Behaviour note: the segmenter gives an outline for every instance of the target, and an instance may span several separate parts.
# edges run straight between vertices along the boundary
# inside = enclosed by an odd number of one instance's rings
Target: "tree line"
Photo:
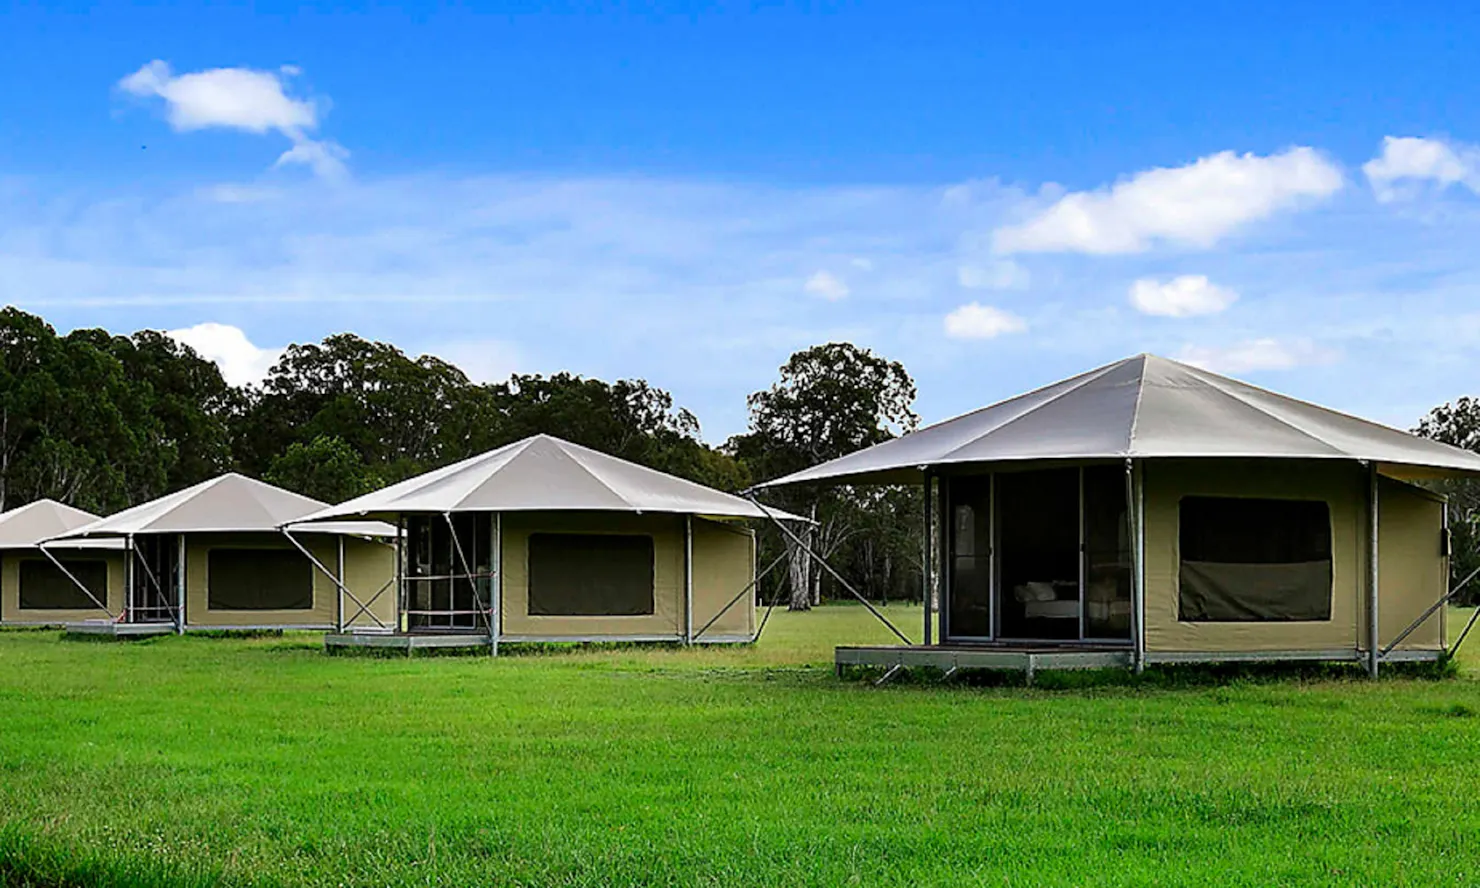
[[[105,515],[234,469],[332,504],[538,433],[546,433],[731,493],[916,429],[915,385],[903,365],[847,343],[827,343],[795,353],[781,366],[776,383],[749,396],[748,430],[714,447],[704,442],[696,415],[644,380],[603,381],[571,374],[514,374],[504,382],[476,384],[454,365],[433,356],[412,357],[389,344],[338,333],[318,343],[290,345],[260,384],[227,385],[215,363],[161,332],[144,330],[126,336],[88,328],[60,335],[40,317],[10,307],[0,310],[0,512],[46,497]],[[776,506],[815,519],[803,540],[866,596],[879,600],[920,598],[923,509],[918,487],[844,487],[827,489],[782,489],[766,496]],[[1480,483],[1458,479],[1435,485],[1449,497],[1456,584],[1480,567]],[[844,593],[808,558],[795,557],[760,586],[763,598],[803,609]],[[1480,399],[1462,398],[1433,409],[1414,430],[1417,434],[1480,452]],[[789,541],[769,526],[761,529],[761,564],[789,550]],[[1480,602],[1480,578],[1460,597]]]
[[[289,347],[260,384],[229,386],[215,364],[162,332],[144,330],[126,336],[88,328],[60,334],[42,318],[11,307],[0,310],[0,512],[46,497],[104,515],[234,470],[333,504],[538,433],[546,433],[731,493],[914,429],[915,386],[903,366],[846,343],[829,343],[798,352],[786,362],[775,385],[749,396],[750,428],[716,447],[703,442],[698,418],[667,393],[641,379],[610,382],[569,374],[516,374],[498,383],[475,383],[454,365],[433,356],[411,357],[392,345],[344,333]],[[843,489],[826,491],[785,491],[770,499],[778,506],[816,519],[806,542],[871,599],[918,599],[920,592],[920,495],[918,489]],[[795,558],[761,586],[763,596],[803,609],[839,593],[834,580],[812,568],[808,559]],[[761,559],[768,564],[788,543],[772,528],[761,529]]]

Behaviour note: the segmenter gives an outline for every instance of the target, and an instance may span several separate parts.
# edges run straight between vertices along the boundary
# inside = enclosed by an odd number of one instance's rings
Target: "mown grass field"
[[[169,638],[126,644],[63,642],[55,632],[0,632],[0,881],[10,884],[515,885],[1471,885],[1480,880],[1480,658],[1473,648],[1454,678],[1390,677],[1374,685],[1350,673],[1325,672],[1211,681],[1186,673],[1134,683],[1061,683],[1059,689],[905,684],[881,689],[831,676],[832,645],[888,639],[861,608],[833,607],[802,615],[778,613],[758,647],[735,649],[624,649],[479,658],[385,659],[323,656],[316,638]],[[919,611],[893,606],[888,611],[915,635]]]

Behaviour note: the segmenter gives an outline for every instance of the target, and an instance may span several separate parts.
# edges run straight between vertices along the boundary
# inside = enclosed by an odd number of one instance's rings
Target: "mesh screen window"
[[[28,559],[21,560],[19,567],[19,608],[39,610],[97,610],[100,602],[107,602],[107,563],[97,559],[59,559],[69,573],[96,597],[96,601],[48,559]]]
[[[298,551],[289,549],[240,549],[218,548],[210,550],[208,558],[208,602],[210,610],[307,610],[313,607],[313,569],[309,561]]]
[[[635,535],[536,533],[530,536],[528,544],[529,576],[529,614],[533,616],[638,616],[654,614],[654,543],[652,537]]]
[[[1189,622],[1327,621],[1331,615],[1332,585],[1332,548],[1330,511],[1326,502],[1301,500],[1187,497],[1180,504],[1179,620]]]

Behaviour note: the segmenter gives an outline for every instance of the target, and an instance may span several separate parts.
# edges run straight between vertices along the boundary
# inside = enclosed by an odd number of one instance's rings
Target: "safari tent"
[[[44,498],[0,515],[0,623],[8,625],[55,625],[82,619],[98,619],[122,606],[124,562],[121,541],[107,540],[80,541],[44,549],[39,545],[47,539],[98,520],[96,515]]]
[[[902,483],[924,485],[932,530],[926,554],[939,600],[939,642],[932,639],[935,617],[928,606],[921,646],[838,649],[838,664],[1018,668],[1123,665],[1186,661],[1317,659],[1363,661],[1374,676],[1381,661],[1438,659],[1444,654],[1449,565],[1445,499],[1414,483],[1420,479],[1480,474],[1480,456],[1169,360],[1141,354],[762,485]]]
[[[330,637],[330,646],[496,645],[501,641],[615,641],[748,642],[754,635],[755,537],[745,520],[766,517],[752,502],[546,435],[537,435],[319,512],[308,522],[376,519],[394,523],[403,535],[396,638],[379,638],[367,631]]]
[[[72,631],[123,634],[192,630],[299,629],[333,629],[366,624],[387,626],[393,617],[389,603],[375,594],[392,583],[395,562],[394,529],[378,522],[343,522],[302,527],[295,523],[305,515],[322,510],[326,504],[232,472],[57,535],[46,548],[108,539],[122,546],[124,595],[101,619],[68,624]]]

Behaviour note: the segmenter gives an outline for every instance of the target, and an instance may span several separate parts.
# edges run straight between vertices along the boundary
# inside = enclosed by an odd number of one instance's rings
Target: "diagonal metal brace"
[[[799,548],[815,561],[860,602],[897,637],[906,645],[914,644],[844,578],[823,558],[817,554],[789,528],[784,525],[766,506],[758,501],[753,493],[747,495],[750,501],[754,504]]]

